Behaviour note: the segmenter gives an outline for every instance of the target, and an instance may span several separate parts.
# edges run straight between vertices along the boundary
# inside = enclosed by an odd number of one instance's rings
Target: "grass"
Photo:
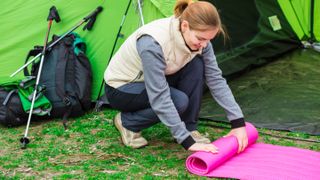
[[[0,127],[0,179],[37,179],[41,178],[50,179],[206,179],[204,178],[190,174],[185,168],[185,160],[191,152],[186,151],[179,145],[174,142],[168,130],[164,125],[160,124],[143,131],[143,135],[149,142],[149,146],[136,150],[123,146],[120,140],[119,134],[113,125],[111,120],[117,112],[106,108],[104,111],[97,113],[89,113],[79,118],[70,119],[68,123],[69,130],[65,131],[60,120],[32,123],[29,133],[30,144],[28,144],[27,149],[21,150],[19,140],[24,134],[25,127],[11,128]],[[310,136],[305,134],[288,132],[272,131],[264,129],[259,129],[260,135],[259,141],[274,144],[286,146],[291,146],[320,151],[320,144],[315,142],[308,142],[270,136],[269,134],[316,141],[320,141],[320,136]],[[215,139],[224,135],[230,130],[226,124],[212,122],[200,121],[199,130],[208,133],[211,139]]]

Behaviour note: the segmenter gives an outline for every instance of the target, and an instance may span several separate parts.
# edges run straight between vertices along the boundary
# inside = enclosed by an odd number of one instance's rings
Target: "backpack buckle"
[[[64,97],[63,102],[68,106],[72,105],[71,104],[71,102],[69,98],[68,97]]]
[[[27,78],[22,80],[19,84],[20,87],[24,89],[28,89],[27,88],[34,85],[35,83],[36,77],[34,76],[27,76]]]

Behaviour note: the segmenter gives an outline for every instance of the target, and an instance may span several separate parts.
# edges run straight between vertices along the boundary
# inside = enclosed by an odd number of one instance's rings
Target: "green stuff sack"
[[[9,127],[21,125],[26,124],[28,118],[28,114],[30,110],[34,89],[35,81],[34,77],[28,77],[27,79],[14,81],[12,82],[7,82],[0,84],[0,123],[4,125]],[[49,114],[52,108],[52,106],[48,99],[42,94],[45,89],[44,87],[39,87],[35,102],[33,111],[32,112],[34,115],[41,116]]]

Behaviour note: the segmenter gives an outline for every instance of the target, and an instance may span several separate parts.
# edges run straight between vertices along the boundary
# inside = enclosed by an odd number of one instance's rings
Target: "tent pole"
[[[143,15],[141,1],[143,0],[137,0],[138,2],[138,8],[140,16],[141,23],[142,27],[145,23],[144,24],[144,19]]]
[[[115,39],[112,50],[111,51],[108,62],[107,61],[106,67],[108,67],[108,65],[113,55],[116,45],[122,29],[124,23],[126,19],[127,14],[131,4],[132,0],[129,0],[129,2],[126,8],[126,10],[122,18],[122,20],[120,24],[120,26],[118,30],[118,32]],[[100,97],[102,90],[102,89],[104,86],[104,77],[101,82],[98,95],[96,100],[95,111],[98,112],[100,111],[100,108],[102,105],[100,101]]]
[[[305,32],[299,18],[298,17],[296,10],[294,7],[293,2],[292,4],[292,0],[289,0],[291,7],[294,13],[299,25],[301,29],[304,33],[304,35],[303,39],[306,38],[307,34],[307,32]],[[300,40],[301,42],[301,39]]]
[[[314,4],[315,4],[314,0],[311,0],[310,7],[311,5],[310,10],[310,30],[311,40],[310,38],[311,43],[314,43],[315,42],[314,29]]]

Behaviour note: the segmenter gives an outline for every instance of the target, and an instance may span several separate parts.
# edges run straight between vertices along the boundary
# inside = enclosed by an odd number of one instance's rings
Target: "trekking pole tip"
[[[26,149],[27,145],[30,141],[27,137],[24,137],[20,139],[21,147],[21,149]]]
[[[101,107],[102,105],[98,99],[95,105],[94,111],[96,112],[100,112],[101,111]]]

